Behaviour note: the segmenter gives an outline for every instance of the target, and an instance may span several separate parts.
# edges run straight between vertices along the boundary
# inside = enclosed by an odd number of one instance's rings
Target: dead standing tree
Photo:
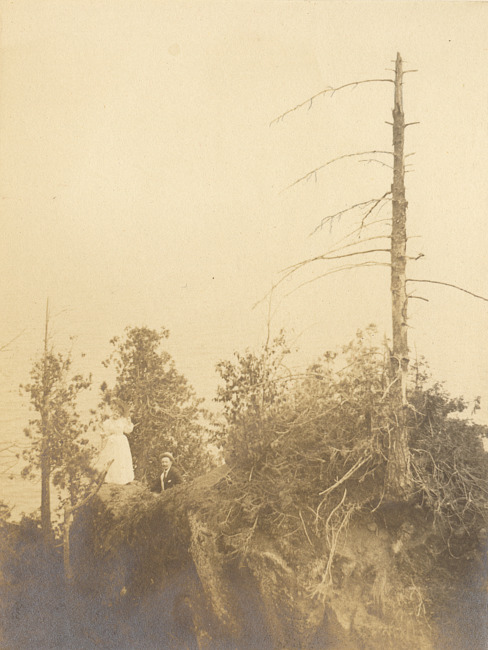
[[[50,439],[51,437],[49,411],[49,399],[50,385],[48,363],[48,338],[49,316],[49,300],[46,301],[46,308],[43,364],[43,369],[41,383],[41,393],[40,412],[41,422],[40,426],[41,430],[41,479],[41,526],[44,542],[48,546],[52,540],[51,507],[50,496],[51,461],[50,448]]]
[[[324,254],[299,263],[285,270],[279,284],[287,277],[305,265],[320,260],[334,260],[380,253],[390,253],[390,263],[370,258],[358,263],[350,263],[327,272],[321,276],[357,267],[383,265],[391,268],[392,330],[391,369],[392,375],[391,389],[394,396],[397,420],[390,437],[387,483],[387,492],[392,496],[402,496],[406,494],[411,483],[406,411],[408,407],[406,385],[409,361],[407,333],[407,312],[408,300],[406,288],[406,245],[407,241],[406,224],[407,201],[405,195],[405,169],[404,134],[406,126],[403,109],[402,88],[404,74],[401,56],[397,54],[394,79],[371,79],[349,83],[336,88],[328,88],[276,118],[272,123],[280,121],[290,113],[306,105],[310,106],[319,96],[367,83],[394,83],[393,132],[393,151],[377,150],[346,154],[327,162],[295,181],[293,185],[317,175],[318,171],[330,164],[348,157],[388,155],[393,157],[393,181],[390,189],[383,196],[355,204],[337,213],[325,217],[316,230],[353,210],[364,210],[360,227],[345,237],[363,233],[363,229],[374,224],[366,222],[376,210],[391,200],[392,207],[391,234],[368,237],[355,242],[348,242]],[[355,249],[360,243],[387,238],[391,241],[389,248]]]
[[[393,183],[391,188],[392,204],[391,249],[391,281],[390,285],[392,304],[392,352],[391,357],[395,405],[398,416],[398,423],[391,434],[388,463],[387,490],[396,495],[406,494],[411,483],[410,460],[406,411],[408,407],[407,396],[407,377],[409,361],[407,330],[407,314],[408,300],[406,288],[406,267],[407,261],[406,246],[407,242],[406,221],[407,204],[405,192],[404,133],[406,128],[403,109],[403,95],[402,91],[403,77],[402,59],[398,52],[395,69],[395,84],[393,118]]]
[[[380,83],[392,83],[394,87],[393,121],[391,125],[393,132],[393,151],[375,150],[346,154],[333,159],[318,167],[292,183],[289,187],[317,176],[318,172],[327,166],[345,158],[360,156],[378,156],[387,155],[393,157],[393,176],[391,188],[380,197],[357,203],[324,218],[314,232],[353,210],[363,210],[360,226],[352,231],[341,241],[341,245],[323,254],[296,264],[284,270],[281,279],[274,285],[273,290],[288,277],[304,266],[320,260],[335,260],[381,253],[390,253],[389,263],[370,257],[356,263],[352,262],[325,272],[311,281],[321,278],[330,274],[359,267],[380,266],[390,266],[391,280],[390,284],[392,325],[391,372],[391,389],[396,416],[396,421],[390,435],[386,492],[392,498],[407,496],[412,483],[411,476],[407,421],[408,404],[407,393],[407,378],[409,365],[408,330],[408,303],[407,282],[428,282],[458,289],[483,300],[487,299],[450,283],[432,280],[407,278],[407,203],[405,189],[405,167],[404,136],[406,127],[417,122],[405,123],[403,107],[403,75],[414,70],[403,71],[402,57],[397,53],[394,78],[370,79],[348,83],[336,88],[328,88],[290,109],[275,119],[271,124],[282,121],[289,114],[308,105],[309,109],[316,99],[327,94],[332,95],[346,88],[355,88],[361,84]],[[389,221],[391,229],[388,235],[380,235],[357,239],[365,228]],[[382,239],[389,239],[389,248],[356,248],[364,243]],[[392,206],[391,219],[378,219],[379,212],[390,201]],[[369,158],[366,162],[374,161],[384,166],[392,167],[375,158]]]

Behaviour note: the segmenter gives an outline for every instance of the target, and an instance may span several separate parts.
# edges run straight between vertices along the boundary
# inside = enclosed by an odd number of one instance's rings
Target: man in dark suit
[[[162,472],[160,476],[151,487],[151,490],[155,492],[161,492],[171,488],[178,484],[182,483],[182,478],[177,469],[173,466],[174,458],[171,453],[165,452],[161,457]]]

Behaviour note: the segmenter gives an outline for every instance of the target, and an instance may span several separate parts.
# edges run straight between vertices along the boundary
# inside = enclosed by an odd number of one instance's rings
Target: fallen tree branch
[[[326,521],[325,526],[326,532],[327,534],[329,522],[334,514],[343,504],[345,500],[347,493],[347,488],[345,488],[344,493],[341,500],[333,509],[330,513]],[[320,503],[315,514],[316,514],[315,526],[318,527],[319,516],[319,512],[321,507],[325,503],[327,496],[325,496]]]
[[[313,544],[311,540],[307,531],[305,523],[302,515],[301,510],[299,510],[299,514],[303,527],[306,537],[309,543],[312,547],[313,549]]]
[[[332,536],[332,541],[330,545],[329,555],[324,573],[321,581],[312,592],[312,597],[318,597],[323,602],[325,602],[328,587],[332,584],[332,566],[335,556],[337,544],[343,527],[347,525],[353,513],[356,509],[356,505],[352,505],[346,512],[338,528]]]
[[[340,485],[356,472],[359,468],[371,459],[371,455],[368,455],[365,459],[357,461],[350,470],[343,475],[341,479],[325,490],[319,493],[320,496],[329,494],[333,490]]]

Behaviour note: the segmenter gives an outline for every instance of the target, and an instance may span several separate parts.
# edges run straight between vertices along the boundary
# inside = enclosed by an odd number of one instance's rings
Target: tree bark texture
[[[41,525],[44,541],[48,544],[51,540],[51,523],[50,500],[50,471],[49,442],[47,436],[47,427],[43,427],[43,432],[41,464]]]
[[[50,543],[52,534],[50,503],[50,478],[51,470],[50,447],[50,438],[48,408],[49,385],[47,360],[48,350],[49,301],[49,299],[46,304],[45,334],[44,339],[44,360],[43,383],[43,402],[41,414],[41,429],[42,433],[41,452],[41,525],[44,541],[46,545]]]
[[[392,344],[391,365],[394,382],[395,408],[397,415],[397,421],[391,433],[388,472],[388,489],[391,493],[399,495],[404,494],[410,482],[410,457],[408,443],[408,432],[406,422],[407,396],[406,391],[409,360],[407,333],[407,306],[408,302],[406,290],[406,241],[406,216],[407,202],[405,196],[404,139],[405,124],[402,93],[403,73],[402,59],[398,52],[395,69],[395,92],[393,114],[393,142],[394,162],[392,192],[391,270],[392,320]]]

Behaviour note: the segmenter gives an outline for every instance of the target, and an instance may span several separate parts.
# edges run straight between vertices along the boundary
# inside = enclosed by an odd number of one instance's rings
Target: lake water
[[[30,514],[40,508],[40,478],[36,481],[24,480],[19,475],[25,463],[20,460],[15,464],[15,453],[21,453],[28,442],[23,432],[33,414],[29,408],[27,396],[19,387],[22,382],[28,383],[33,360],[37,358],[42,347],[42,330],[38,327],[25,332],[2,352],[0,367],[0,500],[12,508],[12,518],[19,519],[22,513]],[[53,336],[54,346],[64,353],[71,348],[74,362],[73,371],[93,375],[92,388],[79,399],[79,412],[87,418],[90,409],[96,408],[100,398],[99,387],[103,380],[113,385],[113,372],[103,367],[100,361],[107,357],[111,349],[109,342],[110,336],[108,331],[100,331],[89,336],[84,331],[87,326],[86,320],[77,323],[81,335],[71,343],[67,332],[61,332],[59,326]],[[219,358],[218,352],[209,343],[204,351],[176,345],[171,348],[171,339],[166,346],[176,361],[178,368],[196,388],[198,395],[207,398],[207,407],[212,408],[211,400],[215,392],[215,364]],[[6,333],[3,340],[7,340],[15,334]],[[117,328],[113,327],[112,334],[117,332]],[[74,324],[72,330],[76,331]]]
[[[21,459],[15,461],[11,454],[7,455],[5,453],[0,455],[8,464],[3,463],[3,472],[0,470],[0,501],[8,506],[11,510],[11,520],[18,521],[24,513],[28,515],[40,510],[41,496],[41,484],[40,475],[32,479],[23,479],[20,474],[25,462]],[[55,520],[55,511],[59,504],[59,499],[55,488],[51,485],[51,501],[52,519]],[[14,452],[25,446],[24,437],[20,437],[16,440],[9,439],[3,446],[13,442],[19,445],[14,448]],[[90,441],[96,446],[99,444],[100,440],[93,437]]]
[[[16,475],[11,478],[4,474],[0,474],[0,500],[12,508],[11,516],[13,520],[18,520],[23,513],[30,514],[40,508],[41,492],[41,487],[40,480],[35,481],[25,480]]]
[[[22,512],[30,513],[40,508],[40,480],[33,482],[20,478],[23,461],[11,467],[16,453],[20,452],[27,442],[23,431],[32,415],[29,411],[27,397],[19,389],[20,383],[29,381],[29,374],[32,363],[42,349],[42,308],[35,325],[23,332],[20,324],[11,326],[11,331],[6,332],[2,340],[9,341],[19,332],[23,333],[2,351],[0,369],[0,500],[13,507],[13,517],[18,518]],[[68,312],[58,319],[54,318],[52,341],[56,348],[64,352],[68,349],[72,350],[75,371],[85,374],[93,373],[93,387],[80,401],[80,413],[87,414],[90,408],[96,408],[100,398],[99,387],[103,380],[113,385],[113,374],[102,366],[101,361],[109,355],[111,348],[109,341],[114,333],[121,333],[124,329],[111,320],[100,305],[99,319],[92,319]],[[198,339],[190,337],[181,326],[176,329],[164,346],[174,358],[178,370],[183,373],[194,387],[198,395],[206,399],[206,406],[212,410],[217,408],[212,399],[215,395],[218,382],[215,365],[219,360],[232,358],[233,349],[238,349],[229,333],[231,329],[222,322],[217,330],[200,331]],[[488,411],[485,404],[484,410],[477,413],[476,421],[488,425]],[[247,340],[237,327],[236,339]],[[300,369],[303,361],[299,356],[294,361]],[[5,451],[13,441],[16,446],[12,451]],[[192,329],[189,321],[186,329]],[[72,332],[76,339],[70,340]],[[250,341],[255,346],[258,341]]]

